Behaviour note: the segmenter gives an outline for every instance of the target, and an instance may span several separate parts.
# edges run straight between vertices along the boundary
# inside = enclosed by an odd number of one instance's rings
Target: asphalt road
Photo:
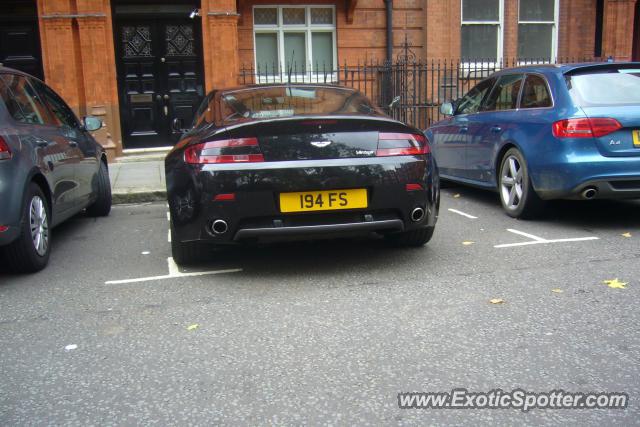
[[[170,263],[166,204],[115,207],[111,216],[100,220],[79,216],[55,230],[51,265],[38,275],[24,276],[0,275],[0,424],[128,425],[133,424],[310,424],[361,425],[499,424],[632,425],[640,420],[640,309],[640,202],[554,203],[539,221],[516,221],[504,215],[494,194],[463,188],[444,189],[440,221],[432,241],[422,249],[388,249],[378,240],[303,242],[236,249],[215,253],[207,264],[179,271]],[[628,392],[628,409],[535,409],[525,413],[515,409],[398,409],[397,393],[447,391],[461,386],[476,391],[524,389],[528,391]],[[602,281],[615,278],[628,283],[625,289],[610,288]],[[493,298],[504,299],[504,304],[490,304]]]

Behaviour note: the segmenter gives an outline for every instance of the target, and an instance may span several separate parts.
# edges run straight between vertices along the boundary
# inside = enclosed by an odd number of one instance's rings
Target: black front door
[[[125,148],[141,148],[173,145],[179,136],[172,133],[171,123],[176,117],[186,124],[191,123],[194,114],[204,94],[203,86],[201,36],[198,21],[177,18],[167,19],[160,18],[151,20],[121,20],[116,27],[118,67],[118,78],[121,118]]]

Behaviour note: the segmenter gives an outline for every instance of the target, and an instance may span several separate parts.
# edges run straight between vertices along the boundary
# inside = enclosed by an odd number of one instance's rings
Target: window
[[[488,62],[493,63],[500,62],[502,54],[502,32],[503,10],[503,0],[462,0],[461,50],[461,57],[463,62]]]
[[[514,74],[500,77],[500,78],[487,99],[482,108],[483,111],[491,111],[512,110],[517,108],[517,103],[523,76],[522,74]]]
[[[520,0],[519,5],[518,48],[518,58],[523,61],[530,62],[550,62],[555,59],[557,40],[558,0]]]
[[[318,75],[325,76],[333,73],[336,62],[336,37],[335,10],[333,6],[254,6],[254,28],[256,73],[260,81],[278,81],[287,80],[290,75],[293,81],[303,80]]]
[[[79,127],[79,125],[74,113],[72,111],[61,98],[46,85],[38,81],[34,81],[34,85],[45,101],[48,105],[53,117],[55,125],[59,127],[65,127],[75,129]]]
[[[522,93],[522,98],[520,104],[520,108],[537,108],[552,107],[552,101],[546,81],[542,76],[534,75],[528,75],[526,79]]]
[[[457,108],[457,114],[469,114],[476,113],[479,109],[482,102],[488,92],[492,87],[496,79],[492,78],[482,82],[477,85],[459,101]]]
[[[608,69],[600,71],[590,71],[566,76],[567,87],[572,98],[575,104],[581,107],[604,106],[611,106],[636,105],[640,104],[640,68],[621,68],[616,70]]]
[[[44,124],[48,119],[45,105],[38,99],[37,95],[29,83],[27,79],[22,76],[9,74],[3,74],[0,78],[0,96],[3,100],[10,115],[18,122],[29,124]]]
[[[222,100],[223,122],[228,123],[244,118],[265,119],[297,116],[304,115],[324,115],[361,113],[370,114],[382,114],[379,110],[364,96],[353,90],[339,87],[331,88],[319,86],[305,86],[288,85],[284,86],[268,86],[224,92],[221,96]]]

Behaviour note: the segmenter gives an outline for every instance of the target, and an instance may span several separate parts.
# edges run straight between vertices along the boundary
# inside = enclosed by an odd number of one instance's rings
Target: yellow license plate
[[[633,140],[634,146],[640,148],[640,130],[633,130],[632,132],[633,136]]]
[[[367,189],[346,189],[344,190],[317,191],[282,193],[280,195],[280,209],[282,213],[293,212],[320,211],[365,208],[368,206]]]

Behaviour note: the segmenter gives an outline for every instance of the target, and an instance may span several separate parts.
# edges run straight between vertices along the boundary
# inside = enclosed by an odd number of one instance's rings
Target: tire
[[[533,218],[539,214],[542,210],[544,203],[537,194],[532,185],[526,161],[520,151],[515,148],[511,148],[506,152],[501,161],[498,176],[499,181],[498,186],[499,195],[503,208],[508,215],[514,218],[527,219]]]
[[[427,227],[393,234],[385,235],[386,240],[390,245],[398,247],[419,247],[423,246],[430,241],[434,233],[435,227]]]
[[[51,231],[50,227],[51,211],[49,204],[41,188],[36,183],[30,183],[22,210],[19,237],[10,244],[0,249],[6,269],[11,272],[18,273],[31,273],[39,271],[47,266],[50,254]]]
[[[171,250],[173,259],[177,265],[190,265],[202,261],[203,257],[202,250],[204,245],[193,242],[180,242],[174,230],[173,225],[171,225]]]
[[[97,198],[95,202],[86,209],[87,214],[92,217],[99,217],[108,216],[110,212],[112,204],[112,198],[110,181],[107,167],[104,162],[100,161],[100,166],[97,176],[96,174],[97,184]]]

